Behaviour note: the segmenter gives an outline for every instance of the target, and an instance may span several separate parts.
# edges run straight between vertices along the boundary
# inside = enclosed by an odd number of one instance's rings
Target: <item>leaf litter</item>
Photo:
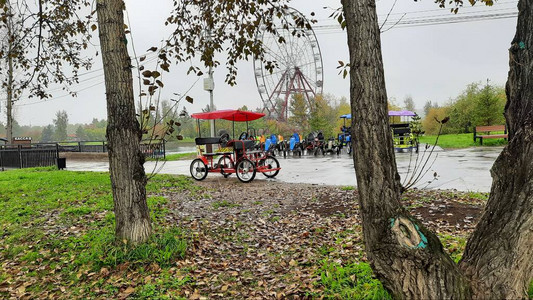
[[[25,260],[25,252],[18,253],[12,249],[18,246],[6,243],[6,235],[0,235],[0,297],[5,298],[106,298],[113,297],[121,299],[143,297],[154,295],[195,299],[285,299],[323,298],[325,288],[320,282],[320,268],[327,262],[342,265],[366,261],[356,190],[334,186],[280,183],[275,181],[257,180],[244,185],[235,178],[224,179],[213,178],[195,184],[200,188],[195,190],[164,188],[151,194],[168,200],[161,205],[164,212],[159,221],[163,227],[180,227],[188,233],[189,241],[185,258],[174,262],[171,266],[162,267],[155,263],[141,266],[128,262],[96,269],[89,265],[73,266],[76,257],[66,255],[68,248],[51,244],[50,235],[58,241],[66,241],[69,237],[83,235],[88,229],[88,225],[103,221],[110,211],[94,211],[84,215],[72,216],[66,224],[57,211],[49,211],[45,217],[47,221],[39,225],[45,233],[40,239],[21,241],[29,250],[33,247],[40,250],[34,253],[38,258],[32,262]],[[411,190],[404,195],[402,201],[412,214],[441,236],[444,245],[453,256],[460,257],[464,247],[464,241],[472,231],[482,212],[486,195],[482,196],[454,191]],[[81,291],[91,291],[84,295]]]

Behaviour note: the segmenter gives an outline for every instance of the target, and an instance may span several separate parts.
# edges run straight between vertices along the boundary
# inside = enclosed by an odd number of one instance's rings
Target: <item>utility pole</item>
[[[211,83],[211,89],[209,90],[210,96],[210,111],[214,111],[214,104],[213,95],[214,85],[213,72],[213,68],[211,65],[209,68],[209,80]],[[211,137],[214,137],[215,135],[215,127],[214,120],[210,120],[210,129]]]
[[[13,135],[13,72],[13,59],[12,55],[14,38],[13,35],[13,23],[11,11],[11,6],[8,0],[7,4],[9,11],[7,23],[7,30],[8,38],[7,36],[8,48],[7,61],[8,65],[7,76],[7,101],[6,110],[7,116],[6,133],[6,137],[10,145],[12,143]]]
[[[204,90],[209,91],[210,95],[210,98],[209,111],[214,111],[213,93],[214,87],[213,70],[212,63],[212,61],[210,66],[209,67],[208,76],[209,77],[204,79]],[[211,137],[215,137],[215,129],[214,125],[215,123],[214,119],[209,121],[210,125],[210,135]],[[211,40],[211,30],[209,29],[207,31],[209,43]]]

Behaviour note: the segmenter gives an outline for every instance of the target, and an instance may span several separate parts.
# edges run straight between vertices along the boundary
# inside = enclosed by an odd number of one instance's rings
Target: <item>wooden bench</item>
[[[475,143],[478,138],[480,142],[480,145],[483,145],[483,139],[494,138],[500,138],[507,139],[508,137],[507,131],[505,125],[494,125],[490,126],[476,126],[474,130],[474,141]],[[503,130],[504,134],[499,133],[497,134],[491,134],[491,132],[501,132]],[[480,135],[478,133],[485,133]]]

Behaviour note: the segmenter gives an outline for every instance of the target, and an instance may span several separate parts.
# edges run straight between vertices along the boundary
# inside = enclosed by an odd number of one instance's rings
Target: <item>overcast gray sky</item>
[[[399,105],[408,94],[412,96],[418,109],[428,100],[435,101],[442,104],[455,97],[470,83],[491,80],[491,84],[504,85],[507,77],[508,67],[508,49],[516,29],[516,17],[508,17],[516,12],[517,0],[500,0],[492,7],[475,6],[462,9],[456,17],[446,9],[439,9],[433,0],[424,0],[417,2],[409,0],[399,0],[391,14],[384,30],[402,18],[397,26],[383,33],[382,42],[388,95],[397,99]],[[72,98],[62,91],[52,88],[54,98],[46,101],[23,98],[16,104],[16,118],[20,124],[42,125],[51,124],[57,110],[67,110],[70,123],[88,123],[94,118],[106,118],[106,111],[103,72],[99,55],[93,70],[82,76],[80,84],[71,88],[78,92],[78,97]],[[348,61],[348,51],[345,32],[341,31],[334,20],[328,18],[332,11],[323,7],[339,7],[341,1],[293,0],[291,6],[299,10],[307,16],[314,10],[318,22],[314,27],[321,48],[324,68],[324,92],[339,97],[349,97],[349,82],[337,74],[338,60]],[[171,8],[171,1],[162,0],[152,1],[125,0],[131,26],[133,40],[138,56],[152,46],[159,46],[169,31],[163,24]],[[250,108],[261,107],[261,101],[255,82],[252,62],[240,62],[236,87],[230,87],[224,83],[225,71],[223,67],[215,70],[215,83],[214,98],[217,109],[236,108],[246,105]],[[190,89],[189,95],[194,98],[194,104],[183,103],[189,112],[197,112],[209,103],[209,94],[203,90],[202,80],[193,75],[185,76],[186,64],[181,67],[173,67],[170,74],[164,74],[165,87],[162,93],[162,99],[173,97],[173,93],[183,94]],[[379,0],[378,5],[378,15],[384,20],[395,0]],[[3,107],[0,119],[5,122],[5,111]],[[98,42],[95,38],[94,43],[98,48]],[[471,22],[458,22],[467,19]]]

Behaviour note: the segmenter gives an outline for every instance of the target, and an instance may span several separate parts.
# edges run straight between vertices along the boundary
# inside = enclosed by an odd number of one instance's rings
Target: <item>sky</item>
[[[504,86],[508,71],[508,49],[516,29],[516,0],[500,0],[492,7],[466,6],[456,15],[451,14],[449,9],[439,9],[433,0],[412,1],[399,0],[392,10],[395,0],[378,0],[377,4],[380,23],[390,14],[382,30],[382,48],[388,96],[402,106],[405,96],[411,96],[417,108],[421,110],[426,100],[443,104],[458,96],[471,82],[486,83],[489,78],[490,84]],[[101,56],[97,56],[92,71],[81,71],[80,84],[71,87],[79,95],[73,98],[57,87],[50,87],[54,98],[44,101],[24,96],[15,104],[15,119],[22,125],[50,125],[57,111],[66,110],[69,117],[69,123],[90,123],[93,118],[106,119],[106,109],[104,83]],[[340,7],[340,0],[293,0],[290,5],[308,17],[313,11],[318,22],[314,26],[316,37],[320,46],[324,69],[324,83],[323,92],[338,98],[349,97],[349,81],[338,74],[338,61],[348,61],[348,49],[346,35],[334,20],[328,18],[334,8]],[[135,57],[131,45],[135,47],[136,55],[140,56],[153,46],[158,46],[170,31],[163,24],[171,9],[171,1],[165,0],[144,1],[126,0],[128,22],[132,33],[129,38],[130,56]],[[226,71],[223,65],[215,70],[214,104],[220,110],[245,106],[254,109],[263,105],[256,85],[252,62],[246,61],[238,64],[239,71],[236,86],[231,87],[224,83]],[[185,108],[191,113],[199,111],[209,103],[209,93],[203,90],[203,78],[185,74],[190,64],[184,64],[173,66],[170,73],[163,74],[165,86],[161,93],[161,99],[178,98],[175,94],[188,95],[194,98],[193,105],[181,100],[180,106]],[[96,34],[91,55],[100,50]],[[0,121],[5,123],[5,108],[1,108]],[[134,82],[137,83],[137,75],[134,71]],[[138,86],[134,89],[138,95]]]

